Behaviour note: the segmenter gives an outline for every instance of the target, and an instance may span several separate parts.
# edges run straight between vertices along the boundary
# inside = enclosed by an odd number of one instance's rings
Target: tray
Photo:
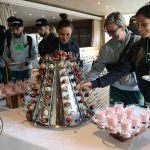
[[[109,135],[118,140],[122,142],[124,142],[130,139],[134,136],[137,136],[141,134],[146,131],[146,127],[144,125],[138,133],[134,132],[136,133],[132,134],[132,136],[128,138],[126,137],[124,137],[119,134],[117,134],[109,133]]]
[[[149,127],[150,125],[150,120],[147,122],[141,122],[139,127],[134,128],[132,127],[130,131],[131,132],[126,133],[122,132],[121,128],[121,124],[122,123],[118,122],[115,128],[109,128],[109,126],[107,124],[107,118],[105,121],[101,122],[95,118],[97,117],[95,116],[93,116],[93,118],[91,120],[92,123],[96,124],[99,129],[103,130],[109,134],[109,135],[122,142],[126,141],[135,136],[139,135],[144,132],[146,131],[147,127]],[[134,111],[137,116],[140,115],[141,115],[142,112],[145,111],[145,108],[142,108],[136,105],[130,105],[132,106],[128,106],[134,108]]]

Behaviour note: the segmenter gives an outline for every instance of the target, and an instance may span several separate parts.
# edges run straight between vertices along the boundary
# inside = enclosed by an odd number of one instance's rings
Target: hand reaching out
[[[92,83],[91,82],[87,82],[81,81],[79,84],[81,88],[85,90],[92,89]]]

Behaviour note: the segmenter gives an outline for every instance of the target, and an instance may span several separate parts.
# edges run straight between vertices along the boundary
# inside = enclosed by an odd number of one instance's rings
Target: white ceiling
[[[70,9],[72,10],[76,10],[81,12],[85,12],[91,14],[98,15],[102,15],[107,14],[115,10],[119,11],[123,13],[134,13],[142,6],[146,3],[150,1],[148,0],[27,0],[29,1],[46,4],[50,5],[57,6]],[[96,3],[100,2],[101,4],[99,5]],[[110,7],[105,7],[105,6],[109,6]]]
[[[1,1],[9,3],[12,5],[14,12],[16,12],[15,16],[23,19],[25,23],[25,26],[30,26],[34,24],[34,21],[38,18],[44,17],[47,19],[52,23],[53,23],[59,20],[59,13],[63,13],[64,12],[68,14],[70,19],[74,20],[93,19],[100,19],[100,16],[103,16],[108,14],[114,11],[119,11],[125,14],[133,14],[142,6],[149,2],[150,0],[25,0],[27,1],[19,0],[0,0]],[[64,9],[68,9],[73,11],[67,11]],[[55,7],[59,7],[63,9],[58,9]],[[74,11],[77,11],[81,13],[77,13]],[[82,13],[85,13],[89,15],[85,15]],[[53,17],[57,17],[54,20]],[[102,4],[97,4],[99,2]],[[36,4],[39,3],[41,4]],[[28,15],[31,14],[33,15]]]

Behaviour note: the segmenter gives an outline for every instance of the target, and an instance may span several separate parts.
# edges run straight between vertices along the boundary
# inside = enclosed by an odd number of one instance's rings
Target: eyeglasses
[[[117,28],[113,31],[106,31],[108,30],[104,31],[110,36],[115,35],[118,30],[120,27]]]

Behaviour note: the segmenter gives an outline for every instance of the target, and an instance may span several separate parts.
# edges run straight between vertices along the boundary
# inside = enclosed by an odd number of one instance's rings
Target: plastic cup
[[[118,122],[122,122],[120,121],[123,120],[127,118],[127,113],[125,111],[119,110],[118,110],[116,114],[117,116]]]
[[[95,113],[96,119],[101,122],[104,122],[106,119],[106,112],[104,111],[99,111]]]
[[[121,110],[123,110],[124,106],[124,103],[120,101],[117,102],[116,101],[114,106],[116,111]]]
[[[146,123],[148,123],[149,119],[149,115],[148,112],[144,111],[146,112],[142,112],[141,115],[141,122]]]
[[[107,117],[107,122],[108,128],[113,129],[115,129],[117,125],[118,119],[117,121],[117,116],[115,115],[111,115]]]
[[[128,119],[132,118],[133,114],[134,116],[134,108],[130,107],[127,107],[126,110],[127,114],[127,118],[130,118]]]
[[[115,107],[110,107],[112,106],[106,108],[106,114],[107,116],[111,115],[115,115]]]
[[[121,121],[121,129],[122,133],[126,134],[130,133],[132,128],[132,124],[131,120],[127,119],[125,119]]]

